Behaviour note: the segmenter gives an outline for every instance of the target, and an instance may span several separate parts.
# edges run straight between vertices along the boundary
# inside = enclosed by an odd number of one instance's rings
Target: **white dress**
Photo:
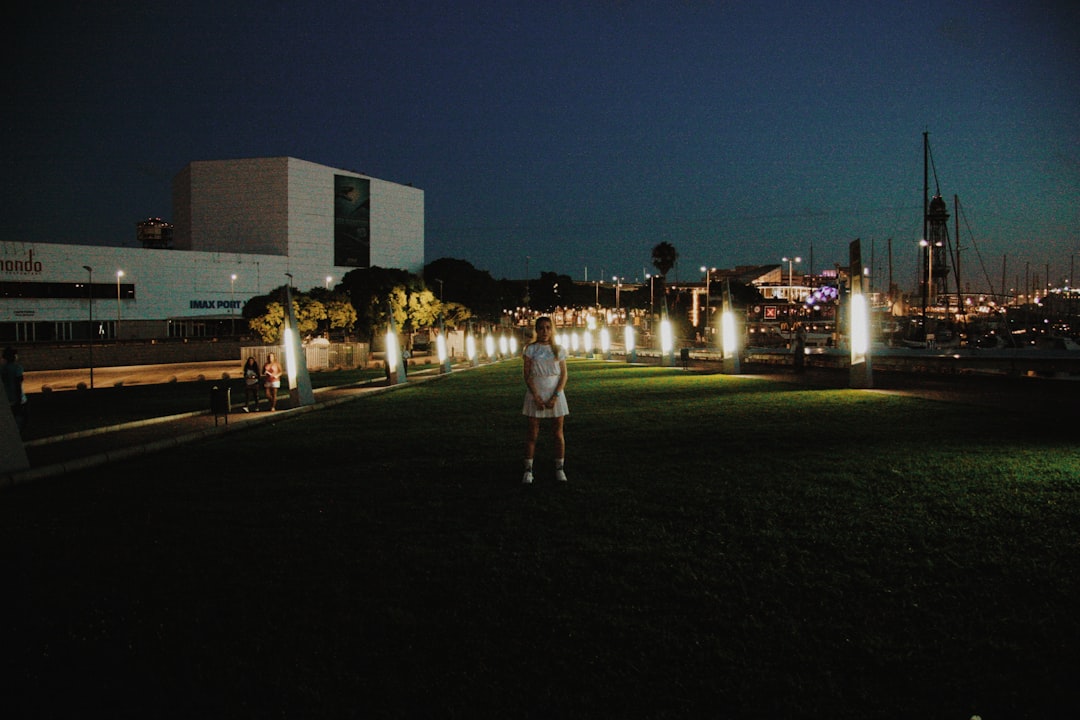
[[[565,349],[560,346],[557,358],[550,345],[533,343],[526,346],[523,355],[532,361],[531,376],[533,385],[542,399],[549,399],[557,388],[561,373],[561,363],[568,357]],[[523,414],[530,417],[545,418],[563,417],[569,413],[565,392],[560,393],[553,408],[538,407],[531,391],[526,390],[523,407]]]

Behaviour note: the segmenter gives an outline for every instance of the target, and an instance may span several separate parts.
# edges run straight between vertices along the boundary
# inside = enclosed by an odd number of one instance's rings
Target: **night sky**
[[[135,222],[154,215],[172,220],[171,179],[188,161],[286,155],[422,188],[426,198],[426,258],[459,257],[502,278],[553,270],[580,279],[640,278],[650,267],[651,247],[666,240],[680,251],[680,279],[698,279],[698,267],[777,262],[786,255],[814,256],[815,271],[846,260],[848,242],[859,236],[881,274],[890,237],[897,278],[913,282],[922,220],[923,132],[928,130],[940,189],[952,212],[954,194],[961,199],[965,276],[984,289],[978,254],[996,286],[1007,255],[1009,283],[1026,270],[1064,280],[1080,244],[1080,13],[1072,2],[656,2],[616,1],[438,2],[60,2],[26,5],[8,24],[4,96],[2,240],[135,246]]]

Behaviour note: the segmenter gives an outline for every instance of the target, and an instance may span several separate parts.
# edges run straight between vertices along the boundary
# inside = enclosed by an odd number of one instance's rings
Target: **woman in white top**
[[[528,419],[523,483],[530,484],[533,480],[533,461],[541,418],[552,418],[555,449],[556,480],[567,481],[564,469],[565,444],[564,435],[564,417],[570,412],[563,392],[567,381],[566,350],[554,343],[553,321],[547,317],[539,317],[535,323],[535,340],[526,346],[523,353],[524,368],[523,373],[527,391],[524,398],[523,413]]]

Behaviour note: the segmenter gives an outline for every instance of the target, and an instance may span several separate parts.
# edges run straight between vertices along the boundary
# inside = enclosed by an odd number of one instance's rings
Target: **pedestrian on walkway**
[[[555,343],[552,320],[548,317],[539,317],[535,323],[535,340],[526,346],[523,353],[523,375],[527,389],[524,400],[523,413],[527,418],[527,432],[525,454],[523,484],[531,484],[533,480],[533,463],[541,418],[551,419],[554,443],[556,479],[565,482],[567,478],[564,471],[565,446],[564,431],[564,417],[569,413],[567,401],[563,393],[568,378],[566,349]]]
[[[0,366],[0,381],[4,389],[11,410],[14,416],[18,430],[21,437],[28,418],[28,402],[23,387],[24,371],[23,367],[18,361],[18,351],[9,345],[3,351],[2,356],[3,362]]]
[[[800,322],[795,324],[795,333],[793,349],[793,365],[795,373],[803,373],[805,370],[806,333],[804,325]]]
[[[243,409],[244,412],[250,412],[253,403],[254,410],[259,411],[259,394],[260,374],[258,364],[254,356],[249,356],[244,366],[243,373],[245,388],[245,399]]]
[[[274,353],[270,353],[266,362],[263,366],[263,376],[264,386],[270,405],[270,411],[275,411],[278,392],[282,370],[277,361]]]

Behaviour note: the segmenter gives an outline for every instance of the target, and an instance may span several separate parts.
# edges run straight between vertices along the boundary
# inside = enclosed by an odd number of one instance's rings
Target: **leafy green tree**
[[[467,321],[473,317],[473,314],[469,308],[459,303],[450,302],[446,303],[442,303],[443,320],[446,327],[454,329],[461,329],[466,327]]]
[[[330,331],[338,329],[348,332],[355,326],[357,319],[357,312],[351,303],[345,298],[336,296],[325,303],[326,317]]]
[[[275,344],[281,341],[285,315],[283,303],[272,301],[265,304],[263,313],[248,319],[249,326],[262,340],[266,344]]]
[[[325,320],[327,316],[325,304],[304,294],[299,294],[294,296],[293,306],[299,335],[303,337],[317,332],[321,321]]]
[[[430,290],[422,290],[409,292],[407,302],[407,316],[406,327],[409,332],[415,332],[424,328],[429,328],[436,325],[441,311],[441,305],[434,295]]]
[[[350,271],[343,277],[339,287],[346,292],[357,316],[355,322],[357,335],[372,343],[376,334],[385,328],[388,317],[386,304],[395,288],[401,287],[403,293],[411,289],[423,289],[423,281],[417,276],[402,270],[373,267]]]

